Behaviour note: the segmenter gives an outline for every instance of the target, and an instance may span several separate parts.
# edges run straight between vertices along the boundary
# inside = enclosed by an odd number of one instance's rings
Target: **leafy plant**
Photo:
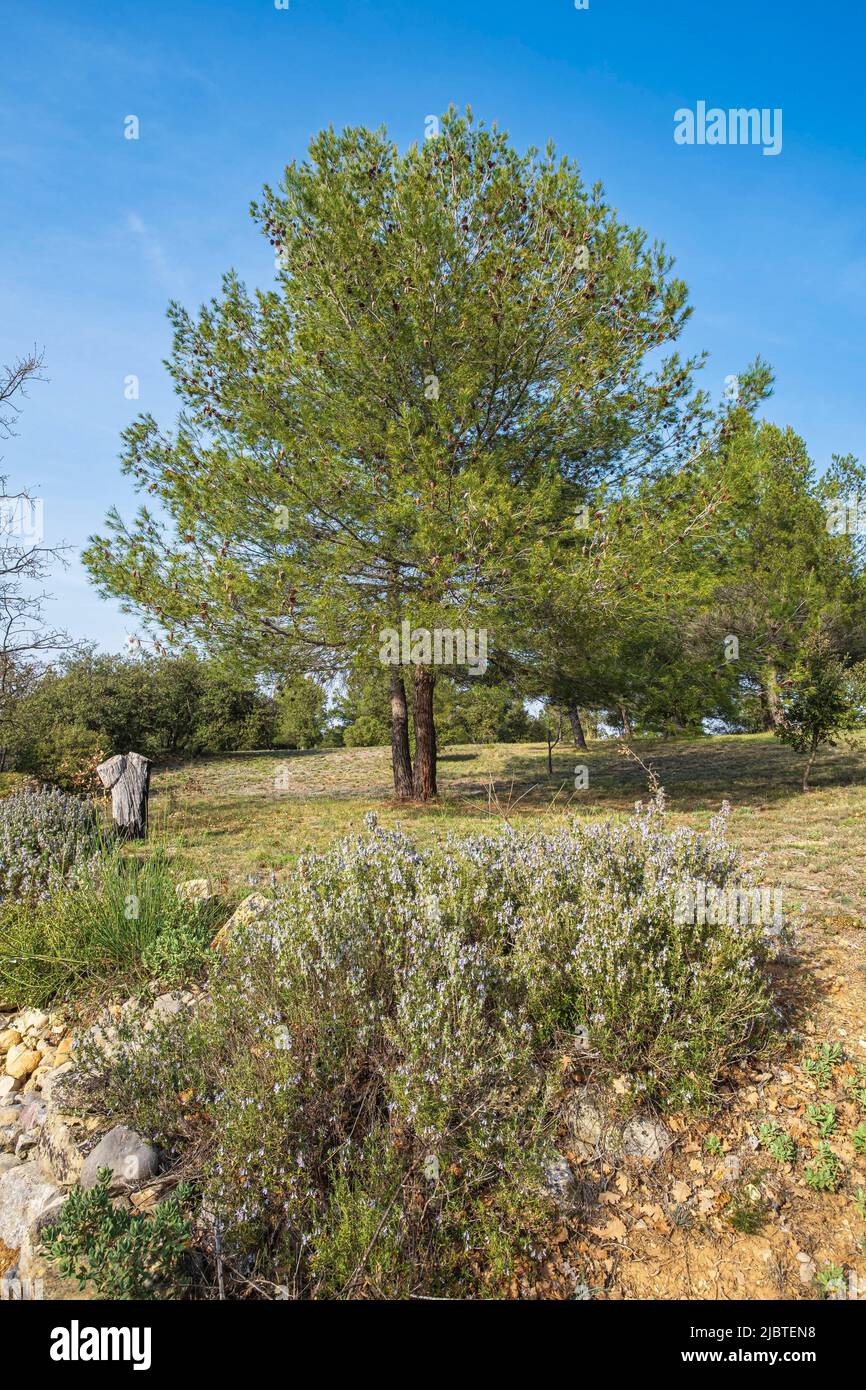
[[[866,1123],[862,1123],[854,1129],[852,1136],[852,1144],[856,1153],[861,1154],[866,1154]]]
[[[825,1086],[831,1084],[833,1071],[842,1061],[842,1054],[841,1045],[837,1043],[821,1043],[817,1053],[803,1062],[803,1070],[820,1085]]]
[[[821,1136],[826,1138],[835,1132],[837,1121],[837,1112],[834,1104],[828,1103],[811,1104],[807,1106],[806,1115],[807,1119],[818,1131]]]
[[[722,1142],[719,1136],[715,1134],[711,1134],[706,1138],[704,1146],[707,1153],[716,1156],[721,1156],[723,1152]]]
[[[210,940],[225,911],[216,901],[198,904],[181,901],[176,894],[174,877],[168,859],[158,851],[136,859],[114,848],[92,863],[87,878],[58,892],[46,901],[0,904],[0,992],[23,1005],[42,1006],[59,996],[68,997],[90,991],[96,982],[103,990],[106,980],[121,979],[131,989],[155,975],[171,986],[184,982],[201,969]]]
[[[153,1299],[179,1296],[185,1287],[184,1260],[190,1245],[191,1222],[185,1214],[190,1190],[182,1185],[149,1216],[132,1214],[113,1204],[109,1191],[111,1169],[100,1169],[96,1185],[89,1190],[73,1186],[63,1208],[58,1223],[44,1231],[42,1245],[44,1255],[57,1263],[62,1276],[76,1278],[81,1288],[91,1281],[101,1296],[111,1299]]]
[[[850,1092],[853,1100],[858,1104],[860,1108],[866,1110],[866,1065],[859,1063],[855,1065],[855,1073],[853,1077],[846,1077],[844,1084]]]
[[[846,1289],[845,1271],[843,1267],[837,1264],[830,1264],[816,1274],[816,1279],[820,1296],[826,1298],[844,1296]]]
[[[797,661],[790,673],[783,717],[774,730],[779,739],[797,752],[808,754],[803,777],[803,791],[808,790],[808,779],[818,749],[823,743],[833,747],[841,730],[857,727],[862,721],[864,664],[851,671],[836,653],[826,632],[820,628],[806,637]]]
[[[822,1140],[812,1161],[804,1168],[804,1177],[807,1185],[815,1191],[836,1191],[841,1183],[844,1172],[843,1163],[826,1142]]]
[[[775,1123],[767,1123],[761,1125],[759,1129],[759,1139],[764,1148],[779,1162],[793,1163],[797,1152],[795,1141]]]

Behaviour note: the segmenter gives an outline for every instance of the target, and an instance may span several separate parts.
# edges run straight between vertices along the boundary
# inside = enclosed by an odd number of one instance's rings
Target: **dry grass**
[[[571,813],[586,818],[626,813],[646,792],[646,776],[638,765],[622,757],[616,740],[596,742],[585,754],[563,745],[554,752],[554,775],[549,778],[544,745],[461,746],[444,749],[439,766],[440,800],[430,807],[398,806],[391,801],[390,752],[385,748],[230,754],[157,769],[153,783],[153,838],[166,846],[190,872],[209,872],[233,885],[254,874],[289,869],[300,852],[361,828],[363,815],[372,808],[388,826],[399,821],[423,842],[457,831],[485,828],[507,814],[515,824]],[[813,776],[814,791],[800,792],[801,759],[768,736],[729,736],[692,741],[641,741],[633,745],[639,757],[654,767],[667,793],[673,821],[702,828],[724,799],[732,803],[732,835],[751,862],[766,854],[763,882],[782,889],[787,910],[866,916],[866,739],[821,753]],[[579,762],[589,769],[589,789],[574,791],[574,769]]]

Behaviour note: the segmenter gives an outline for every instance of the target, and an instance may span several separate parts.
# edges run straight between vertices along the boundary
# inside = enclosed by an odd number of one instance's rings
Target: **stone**
[[[0,1177],[10,1169],[19,1166],[21,1160],[11,1153],[0,1154]]]
[[[182,901],[195,902],[208,902],[216,896],[213,890],[209,879],[192,879],[178,883],[176,887],[176,894]]]
[[[672,1145],[673,1137],[664,1124],[651,1116],[640,1115],[630,1118],[622,1132],[623,1150],[627,1155],[646,1158],[653,1162],[657,1161]]]
[[[575,1186],[574,1177],[570,1165],[563,1156],[557,1155],[547,1166],[545,1170],[545,1184],[548,1194],[555,1199],[562,1200],[570,1196]]]
[[[49,1027],[50,1020],[48,1015],[37,1009],[28,1009],[19,1014],[14,1024],[22,1034],[39,1034]]]
[[[274,901],[259,893],[252,893],[245,898],[222,928],[217,933],[211,943],[211,949],[224,950],[231,935],[239,928],[247,925],[265,915],[270,911]]]
[[[87,1136],[85,1124],[76,1117],[64,1114],[52,1109],[48,1113],[39,1133],[36,1156],[43,1172],[55,1182],[63,1186],[71,1186],[77,1182],[84,1162],[83,1143]]]
[[[158,1018],[167,1018],[180,1013],[183,1007],[181,998],[175,993],[166,993],[159,996],[154,1000],[151,1011]]]
[[[27,1232],[48,1209],[62,1200],[62,1195],[54,1184],[47,1182],[38,1164],[32,1160],[8,1169],[0,1178],[0,1241],[11,1249],[20,1249]]]
[[[593,1156],[600,1148],[606,1127],[606,1122],[603,1113],[595,1103],[585,1098],[575,1105],[569,1118],[570,1129],[573,1137],[574,1146],[580,1157],[587,1158]]]
[[[17,1274],[22,1283],[37,1291],[33,1296],[45,1301],[83,1301],[95,1299],[98,1295],[93,1285],[88,1282],[81,1288],[77,1279],[59,1274],[57,1264],[43,1257],[40,1247],[44,1227],[53,1223],[58,1219],[61,1210],[59,1206],[48,1211],[26,1234],[20,1250]]]
[[[0,1035],[0,1054],[6,1054],[13,1047],[22,1042],[22,1036],[19,1030],[15,1028],[6,1028]]]
[[[69,1061],[51,1070],[42,1083],[41,1096],[49,1106],[64,1111],[77,1113],[94,1109],[92,1102],[93,1092],[98,1090],[98,1081],[84,1076],[76,1069],[73,1062]]]
[[[15,1079],[24,1080],[39,1066],[40,1054],[34,1050],[26,1050],[11,1061],[7,1056],[6,1070],[8,1075]]]
[[[4,1075],[0,1077],[0,1099],[7,1098],[20,1089],[21,1085],[20,1079],[9,1075]]]
[[[109,1168],[112,1173],[112,1186],[140,1183],[155,1175],[158,1169],[158,1154],[155,1148],[149,1144],[136,1132],[120,1124],[109,1131],[87,1157],[82,1167],[79,1180],[82,1187],[91,1188],[96,1184],[99,1168]]]
[[[797,1256],[798,1268],[798,1273],[801,1284],[805,1286],[813,1285],[815,1279],[817,1274],[817,1267],[815,1263],[806,1252],[799,1252]]]

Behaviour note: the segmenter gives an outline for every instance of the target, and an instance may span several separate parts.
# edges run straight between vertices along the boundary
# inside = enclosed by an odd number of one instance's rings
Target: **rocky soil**
[[[781,953],[775,971],[785,1039],[770,1057],[729,1078],[716,1114],[699,1119],[683,1115],[619,1117],[626,1080],[604,1089],[594,1083],[593,1057],[580,1037],[562,1058],[562,1126],[559,1156],[548,1171],[548,1184],[563,1214],[553,1253],[541,1269],[528,1267],[515,1277],[510,1293],[521,1298],[679,1299],[806,1299],[821,1296],[821,1273],[844,1271],[836,1296],[866,1298],[866,1156],[852,1147],[851,1132],[866,1116],[851,1088],[866,1057],[866,931],[856,919],[829,919],[801,928],[794,948]],[[75,1070],[73,1031],[68,1014],[27,1009],[0,1013],[0,1298],[87,1298],[92,1292],[60,1277],[39,1255],[40,1232],[57,1217],[73,1185],[93,1186],[99,1167],[111,1168],[114,1199],[144,1212],[160,1199],[159,1154],[147,1139],[99,1114],[99,1096],[85,1094]],[[135,1011],[142,1025],[201,1001],[198,989],[160,993],[155,984],[144,1008],[138,999],[111,1006],[83,1030],[110,1051],[118,1023]],[[845,1170],[837,1190],[816,1192],[806,1184],[804,1171],[819,1142],[808,1107],[829,1102],[836,1106],[836,1126],[828,1141]],[[798,1145],[794,1162],[778,1162],[758,1137],[766,1122],[778,1124]],[[813,1076],[802,1064],[824,1044],[839,1044],[840,1058],[828,1080]],[[253,893],[231,921],[249,921],[267,910],[267,900]],[[754,1214],[754,1230],[737,1230],[734,1215],[745,1204]],[[213,945],[219,946],[233,927],[230,922]]]

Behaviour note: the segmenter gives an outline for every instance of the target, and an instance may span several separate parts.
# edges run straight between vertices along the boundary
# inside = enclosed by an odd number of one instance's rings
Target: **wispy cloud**
[[[183,280],[182,273],[172,265],[161,240],[146,224],[137,212],[130,212],[127,217],[127,226],[139,244],[144,258],[155,278],[162,287],[175,294],[182,286]]]

